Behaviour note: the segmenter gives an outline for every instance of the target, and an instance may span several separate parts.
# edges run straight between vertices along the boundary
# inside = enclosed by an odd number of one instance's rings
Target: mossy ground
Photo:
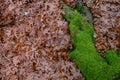
[[[77,65],[80,69],[83,74],[87,80],[112,80],[115,75],[119,73],[120,73],[120,56],[116,54],[118,53],[112,50],[107,51],[109,52],[104,53],[105,55],[105,57],[104,58],[100,56],[100,55],[97,51],[94,45],[94,38],[93,40],[94,29],[92,25],[87,22],[87,21],[80,13],[73,9],[67,6],[64,7],[65,17],[68,22],[69,20],[69,26],[71,37],[71,42],[73,43],[74,49],[75,50],[72,50],[69,54],[70,57],[74,59],[75,59]]]

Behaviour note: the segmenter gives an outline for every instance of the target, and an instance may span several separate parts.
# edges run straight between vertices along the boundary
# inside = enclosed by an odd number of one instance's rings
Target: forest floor
[[[68,27],[68,23],[65,20],[62,15],[62,8],[63,6],[61,0],[8,0],[0,0],[0,80],[84,80],[84,78],[80,72],[80,71],[76,66],[73,60],[72,60],[68,57],[68,53],[72,48],[72,46],[70,42],[70,36]],[[120,5],[119,1],[116,0],[112,2],[112,1],[107,0],[105,1],[101,0],[101,2],[96,2],[100,0],[96,0],[94,3],[90,0],[84,0],[84,4],[85,2],[89,8],[90,7],[93,15],[95,30],[96,30],[96,34],[94,35],[96,42],[96,46],[99,52],[102,52],[108,50],[109,48],[114,49],[116,50],[120,48]],[[77,2],[71,4],[69,5],[75,6]],[[66,0],[64,1],[69,1],[65,3],[67,3],[71,0]]]
[[[93,17],[94,27],[96,32],[94,36],[95,40],[95,44],[98,51],[102,53],[103,52],[109,50],[109,49],[118,50],[120,49],[120,0],[95,0],[97,1],[89,0],[83,0],[84,3],[90,8],[93,15]]]
[[[70,36],[68,28],[68,24],[64,19],[61,14],[62,14],[62,6],[63,6],[60,0],[19,0],[21,1],[15,0],[0,0],[0,80],[78,80],[83,79],[82,75],[80,73],[75,64],[68,56],[68,52],[72,47],[70,41]]]

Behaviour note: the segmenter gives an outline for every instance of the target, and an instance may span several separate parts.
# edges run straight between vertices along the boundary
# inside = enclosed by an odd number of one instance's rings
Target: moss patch
[[[83,74],[86,78],[88,80],[112,80],[115,75],[119,73],[120,73],[120,58],[115,51],[111,50],[107,51],[109,52],[103,53],[105,54],[105,58],[101,57],[99,53],[97,51],[94,45],[94,41],[93,37],[94,29],[92,25],[88,23],[86,19],[78,12],[67,6],[64,7],[65,17],[68,22],[69,20],[69,26],[71,37],[71,42],[73,43],[74,49],[75,50],[72,50],[69,54],[70,57],[74,59],[75,59],[77,65],[80,69]]]

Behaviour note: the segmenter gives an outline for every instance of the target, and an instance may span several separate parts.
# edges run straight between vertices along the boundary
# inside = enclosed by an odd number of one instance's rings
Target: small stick
[[[14,24],[14,20],[4,20],[0,22],[0,27],[3,27],[10,24]]]

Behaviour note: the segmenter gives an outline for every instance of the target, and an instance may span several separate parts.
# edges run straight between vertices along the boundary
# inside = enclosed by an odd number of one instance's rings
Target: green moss
[[[112,79],[116,74],[120,73],[120,58],[116,53],[115,51],[109,50],[109,51],[105,53],[105,58],[101,57],[99,53],[97,51],[94,45],[94,41],[93,36],[94,30],[93,26],[89,24],[85,18],[78,12],[67,6],[65,6],[64,9],[65,13],[65,17],[68,22],[69,20],[69,27],[71,35],[71,40],[73,44],[74,48],[74,50],[69,53],[69,56],[74,59],[75,59],[77,65],[80,69],[83,74],[86,78],[88,80],[112,80]]]
[[[74,9],[75,9],[79,12],[84,16],[85,16],[88,22],[92,24],[93,24],[93,20],[92,15],[88,7],[78,4]]]

